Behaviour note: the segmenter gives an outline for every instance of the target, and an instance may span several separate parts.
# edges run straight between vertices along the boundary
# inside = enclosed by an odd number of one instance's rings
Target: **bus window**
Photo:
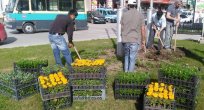
[[[45,11],[46,9],[46,5],[45,0],[32,0],[31,4],[33,12],[34,11]]]
[[[26,11],[30,10],[29,9],[29,0],[19,0],[17,7],[17,10]]]
[[[76,9],[80,12],[84,12],[85,11],[84,0],[75,0],[74,3],[75,4],[74,7]]]
[[[62,11],[68,11],[72,9],[72,1],[70,0],[59,0],[59,10]]]
[[[58,0],[47,0],[47,10],[52,11],[58,11]]]

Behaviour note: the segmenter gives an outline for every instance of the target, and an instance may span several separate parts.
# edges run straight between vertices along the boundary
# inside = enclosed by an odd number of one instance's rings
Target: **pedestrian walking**
[[[62,63],[60,55],[60,53],[61,51],[66,61],[66,63],[69,69],[72,69],[71,65],[72,61],[71,53],[68,49],[74,46],[74,43],[72,41],[73,37],[74,25],[74,21],[78,14],[76,10],[73,9],[69,11],[68,15],[57,15],[56,19],[55,19],[50,28],[49,33],[49,39],[54,56],[56,64],[62,66],[63,66]],[[65,32],[66,33],[68,34],[68,45],[64,37]]]
[[[152,28],[150,32],[151,32],[151,36],[150,36],[148,41],[147,48],[155,48],[153,47],[154,41],[155,36],[159,38],[158,49],[159,50],[163,48],[163,44],[164,34],[166,26],[166,18],[164,13],[163,12],[161,7],[158,7],[158,11],[152,15],[152,19],[151,22],[152,20],[151,24]]]
[[[125,55],[124,60],[125,58],[124,65],[124,71],[127,72],[133,72],[135,69],[135,64],[137,56],[138,51],[140,47],[140,44],[143,48],[145,45],[145,24],[144,17],[141,13],[137,11],[136,6],[136,0],[129,0],[128,3],[129,10],[122,15],[121,22],[122,42],[124,47]]]
[[[180,18],[180,10],[181,2],[180,0],[176,0],[174,4],[170,5],[167,10],[166,18],[167,22],[166,29],[166,33],[164,45],[165,49],[169,50],[170,52],[171,48],[171,42],[173,35],[174,27],[178,28],[177,27],[179,26]]]

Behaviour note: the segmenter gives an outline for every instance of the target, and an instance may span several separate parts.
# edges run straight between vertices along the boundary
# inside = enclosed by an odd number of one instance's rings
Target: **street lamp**
[[[121,24],[120,23],[122,15],[122,11],[124,7],[124,0],[120,0],[120,6],[117,13],[117,49],[116,53],[117,51],[117,56],[123,56],[123,48],[122,44],[121,31]]]

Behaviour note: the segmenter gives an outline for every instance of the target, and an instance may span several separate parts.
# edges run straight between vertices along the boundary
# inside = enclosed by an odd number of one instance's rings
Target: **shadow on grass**
[[[203,62],[204,57],[200,56],[195,53],[194,53],[191,51],[183,47],[179,47],[180,50],[184,52],[186,57],[191,58],[200,62],[204,65],[204,60]],[[202,50],[202,52],[203,52],[203,51]]]

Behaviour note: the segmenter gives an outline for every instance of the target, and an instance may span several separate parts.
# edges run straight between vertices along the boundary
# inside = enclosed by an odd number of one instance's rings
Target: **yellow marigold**
[[[56,83],[61,84],[63,83],[60,81]]]
[[[170,95],[169,94],[169,99],[174,100],[174,94]]]
[[[160,83],[160,87],[161,85],[162,87],[166,85],[164,83]]]
[[[157,86],[158,88],[159,85],[156,81],[155,86]]]
[[[163,92],[167,94],[168,94],[168,90],[164,89]]]
[[[56,82],[52,82],[52,85],[55,86],[58,84]]]
[[[62,75],[64,74],[60,71],[56,74],[61,75]]]
[[[41,85],[45,84],[45,82],[46,81],[42,80],[40,82]]]
[[[166,95],[164,95],[164,99],[168,99],[168,96]]]
[[[164,88],[162,87],[160,87],[159,90],[159,92],[163,92]]]
[[[52,86],[52,84],[50,84],[47,86],[51,88]]]
[[[44,80],[48,80],[47,81],[50,79],[46,76],[45,75]]]
[[[160,89],[159,88],[155,86],[154,88],[154,92],[155,90],[156,92]]]
[[[157,98],[158,97],[158,93],[153,93],[153,95],[152,93],[153,97]]]
[[[152,94],[152,92],[147,92],[147,96],[151,96]]]
[[[40,79],[38,80],[41,80],[45,78],[42,76],[37,77]]]
[[[153,92],[153,88],[149,88],[148,90],[149,92]]]
[[[153,88],[153,84],[149,84],[148,86],[149,88]]]
[[[173,90],[172,86],[168,86],[168,89],[171,93]]]
[[[42,88],[46,89],[48,87],[46,85],[42,85]]]
[[[164,96],[164,94],[163,93],[159,93],[159,98],[163,98]]]

